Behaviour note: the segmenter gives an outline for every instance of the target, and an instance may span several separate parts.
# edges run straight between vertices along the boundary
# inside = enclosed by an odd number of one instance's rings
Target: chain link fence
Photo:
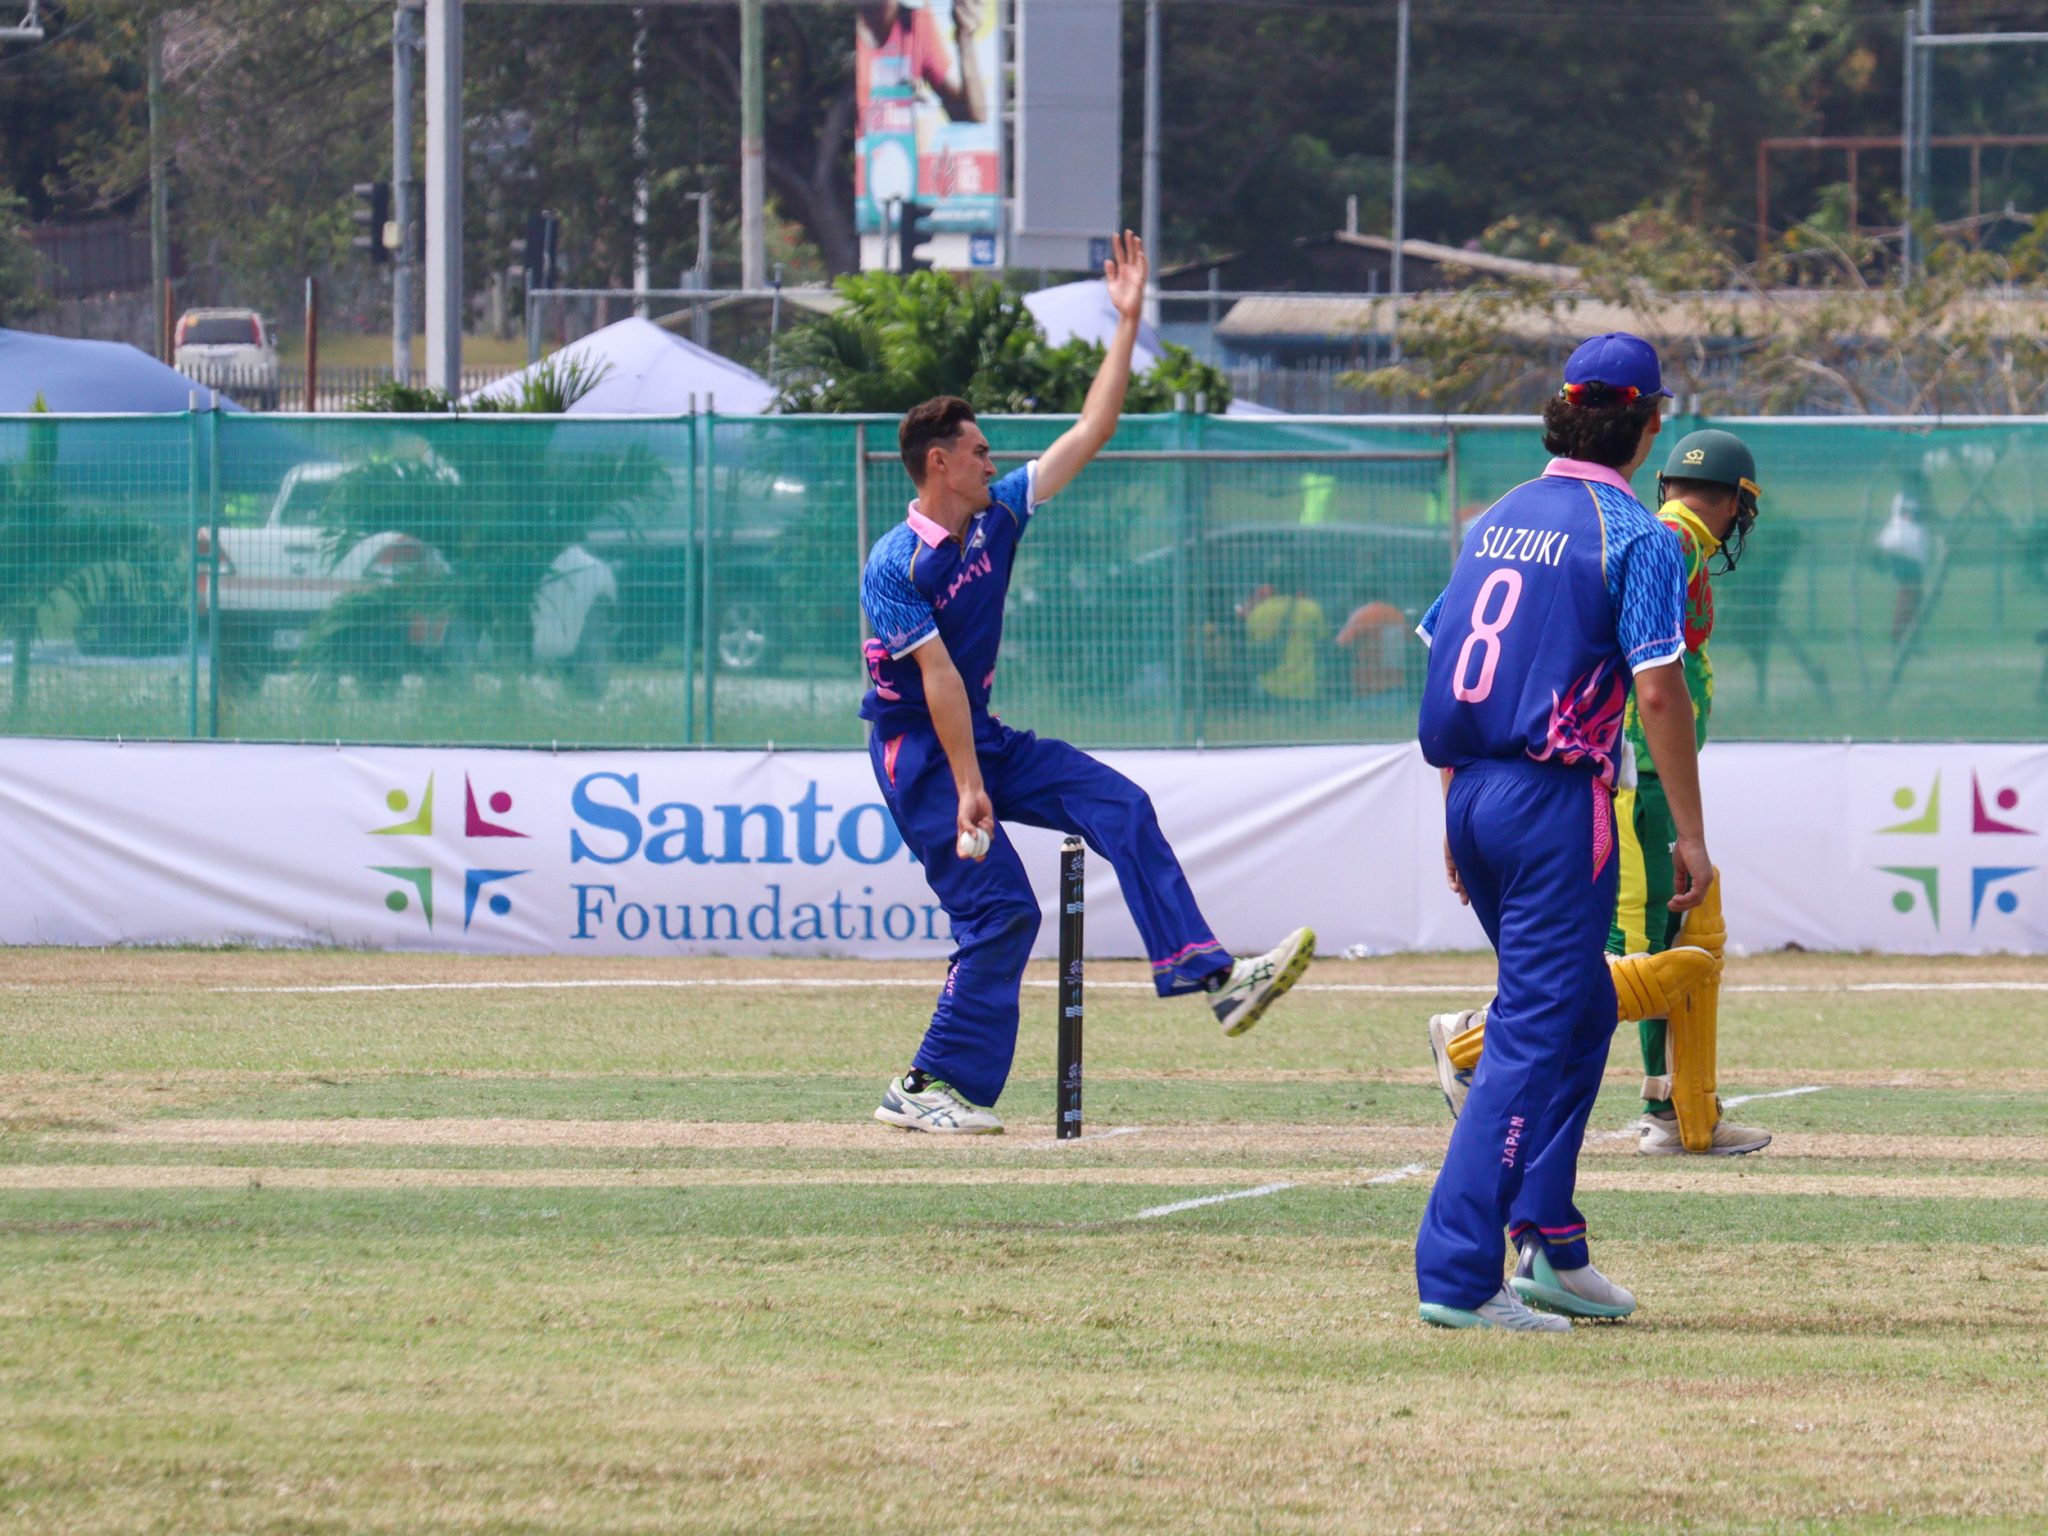
[[[895,453],[895,421],[841,417],[635,418],[271,416],[200,412],[178,417],[0,417],[0,703],[5,734],[542,745],[851,746],[861,741],[859,573],[869,544],[903,513],[911,488]],[[1535,422],[1522,418],[1227,418],[1179,414],[1127,419],[1111,449],[1033,523],[1013,577],[995,707],[1010,721],[1099,746],[1400,740],[1412,733],[1423,652],[1410,630],[1445,578],[1462,523],[1546,462]],[[1739,571],[1716,581],[1717,738],[2031,740],[2048,717],[2048,420],[1725,421],[1755,446],[1765,489],[1762,517]],[[984,422],[1006,464],[1042,449],[1067,423],[1036,416]]]

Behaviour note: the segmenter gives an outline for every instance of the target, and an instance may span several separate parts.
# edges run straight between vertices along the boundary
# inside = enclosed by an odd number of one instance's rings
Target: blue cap
[[[1574,350],[1564,368],[1564,382],[1568,385],[1598,383],[1617,388],[1634,387],[1642,397],[1672,397],[1671,391],[1662,386],[1658,356],[1650,342],[1629,333],[1611,332],[1586,340]]]

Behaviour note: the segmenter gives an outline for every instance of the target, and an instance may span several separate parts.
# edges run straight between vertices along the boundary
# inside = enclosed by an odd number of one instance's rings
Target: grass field
[[[605,963],[366,954],[10,951],[0,972],[0,1531],[35,1532],[1021,1531],[2038,1531],[2048,1526],[2048,1061],[2039,963],[1768,957],[1732,963],[1723,1013],[1723,1093],[1763,1095],[1738,1111],[1780,1133],[1768,1152],[1737,1161],[1638,1160],[1626,1140],[1636,1065],[1618,1049],[1583,1163],[1597,1261],[1643,1299],[1635,1320],[1553,1339],[1440,1333],[1415,1321],[1410,1242],[1449,1124],[1427,1069],[1421,1019],[1485,991],[1477,957],[1325,963],[1252,1035],[1223,1041],[1196,1005],[1152,1003],[1134,965],[1090,966],[1088,1138],[1052,1141],[1050,968],[1034,971],[1007,1137],[952,1141],[893,1133],[867,1119],[884,1078],[904,1065],[937,977],[930,967],[792,962]]]

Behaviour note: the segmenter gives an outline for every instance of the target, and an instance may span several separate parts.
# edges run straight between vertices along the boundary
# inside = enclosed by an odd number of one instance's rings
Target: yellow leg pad
[[[1485,1013],[1481,1011],[1472,1025],[1452,1038],[1448,1043],[1446,1054],[1455,1069],[1463,1071],[1473,1070],[1479,1061],[1483,1050],[1485,1023]]]
[[[1687,946],[1674,948],[1660,953],[1610,957],[1609,963],[1617,998],[1617,1021],[1622,1023],[1669,1017],[1679,998],[1716,975],[1720,963],[1705,949]]]
[[[1682,1144],[1688,1152],[1703,1153],[1712,1149],[1714,1128],[1721,1116],[1717,1094],[1717,1045],[1719,966],[1711,979],[1691,989],[1669,1015],[1669,1064],[1672,1081],[1671,1099],[1678,1121]],[[1721,900],[1721,881],[1718,870],[1701,905],[1687,915],[1680,936],[1719,959],[1727,938]]]
[[[1717,960],[1722,957],[1726,939],[1726,930],[1722,904],[1722,878],[1717,868],[1700,906],[1687,913],[1682,923],[1681,938],[1685,944],[1708,950]]]
[[[1617,1021],[1625,1023],[1648,1018],[1668,1017],[1686,992],[1717,974],[1719,962],[1708,952],[1694,947],[1679,947],[1653,955],[1645,954],[1608,958],[1617,994]],[[1475,1068],[1483,1052],[1485,1015],[1481,1010],[1472,1025],[1449,1040],[1446,1053],[1454,1068],[1467,1071]]]
[[[1712,1148],[1714,1129],[1720,1116],[1717,1094],[1717,1026],[1719,977],[1689,992],[1669,1014],[1668,1044],[1672,1103],[1677,1116],[1681,1141],[1687,1152],[1702,1153]]]

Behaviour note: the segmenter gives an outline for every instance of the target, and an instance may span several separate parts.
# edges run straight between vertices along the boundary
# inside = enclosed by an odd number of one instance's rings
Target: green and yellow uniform
[[[1676,837],[1667,801],[1631,694],[1624,727],[1636,757],[1637,787],[1616,791],[1614,807],[1621,868],[1617,904],[1608,940],[1608,953],[1618,955],[1662,952],[1676,940],[1682,917],[1667,908],[1675,889],[1671,849]],[[1694,715],[1696,747],[1705,745],[1713,698],[1713,669],[1707,646],[1715,620],[1708,563],[1722,546],[1698,516],[1681,501],[1672,500],[1657,515],[1681,542],[1687,576],[1686,648],[1681,661]],[[1665,1075],[1666,1021],[1649,1018],[1638,1023],[1647,1077]],[[1669,1101],[1645,1101],[1646,1109],[1668,1111]]]

